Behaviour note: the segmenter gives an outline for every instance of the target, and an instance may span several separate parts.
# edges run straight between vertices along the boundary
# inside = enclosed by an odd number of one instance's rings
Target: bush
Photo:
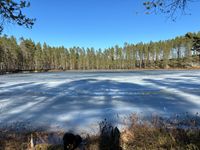
[[[200,123],[199,119],[198,114],[194,117],[189,116],[187,113],[183,115],[176,115],[175,117],[168,119],[164,119],[157,116],[152,117],[149,122],[149,120],[142,119],[135,114],[131,115],[129,119],[130,123],[125,129],[120,132],[117,127],[114,126],[106,120],[102,121],[99,125],[99,134],[91,136],[89,135],[83,139],[83,142],[85,150],[136,150],[146,149],[150,150],[163,149],[177,149],[196,150],[200,150]],[[18,150],[29,149],[30,145],[31,134],[35,142],[35,150],[63,150],[62,139],[64,132],[56,133],[50,133],[46,131],[36,131],[18,132],[13,130],[5,129],[0,129],[0,150],[9,150],[13,149]]]

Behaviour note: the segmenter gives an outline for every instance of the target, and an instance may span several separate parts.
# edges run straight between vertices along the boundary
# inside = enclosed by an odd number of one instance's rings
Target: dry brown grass
[[[142,120],[136,115],[134,115],[130,117],[131,123],[129,127],[130,128],[128,128],[122,132],[121,140],[123,149],[131,149],[129,150],[136,149],[149,149],[147,150],[153,149],[151,150],[158,149],[180,149],[180,150],[184,149],[193,150],[200,149],[200,133],[199,122],[198,117],[190,117],[186,116],[181,119],[177,119],[177,117],[172,119],[167,120],[157,117],[152,117],[151,122]]]
[[[119,149],[128,150],[160,150],[164,149],[171,150],[200,150],[200,124],[198,115],[194,117],[189,117],[186,113],[185,117],[179,116],[169,119],[163,119],[159,117],[152,117],[151,121],[146,121],[142,119],[135,114],[134,114],[129,118],[130,122],[128,127],[122,131],[120,137],[118,134],[114,134],[115,127],[114,127],[105,120],[100,125],[100,130],[98,135],[92,136],[88,136],[84,138],[85,146],[84,144],[85,150],[121,150]],[[32,133],[35,141],[37,141],[35,146],[35,150],[63,150],[62,141],[63,132],[57,133],[53,133],[37,131],[27,132],[18,132],[6,130],[0,130],[0,150],[24,150],[30,148],[30,138]],[[117,135],[117,138],[114,136]]]

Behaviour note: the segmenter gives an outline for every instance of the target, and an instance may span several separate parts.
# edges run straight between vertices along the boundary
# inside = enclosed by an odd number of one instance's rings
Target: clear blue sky
[[[179,17],[176,22],[168,21],[164,15],[145,15],[143,12],[142,0],[31,0],[31,7],[25,11],[29,17],[35,17],[37,20],[32,30],[30,30],[12,25],[7,25],[5,28],[4,33],[8,35],[13,35],[18,38],[23,37],[32,39],[37,42],[46,43],[52,46],[59,46],[63,45],[68,48],[73,46],[88,47],[103,48],[113,46],[117,44],[121,46],[126,42],[131,43],[136,43],[141,41],[145,42],[163,40],[175,37],[175,36],[182,35],[189,31],[194,32],[200,31],[200,2],[192,3],[189,7],[189,12],[193,14],[191,15]],[[140,12],[137,15],[136,12]]]

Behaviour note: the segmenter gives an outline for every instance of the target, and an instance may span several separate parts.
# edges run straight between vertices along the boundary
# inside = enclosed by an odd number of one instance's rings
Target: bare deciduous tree
[[[23,14],[22,10],[30,6],[30,2],[28,1],[22,0],[18,1],[12,0],[0,0],[0,32],[1,34],[4,28],[5,23],[12,23],[17,24],[21,26],[24,26],[28,28],[32,28],[33,24],[34,26],[35,19],[29,18],[24,14]]]
[[[146,13],[148,14],[153,13],[162,13],[166,14],[169,18],[175,20],[177,16],[184,14],[188,14],[186,13],[186,9],[189,3],[200,1],[198,0],[167,0],[150,0],[146,1],[142,4],[144,5],[146,9]]]

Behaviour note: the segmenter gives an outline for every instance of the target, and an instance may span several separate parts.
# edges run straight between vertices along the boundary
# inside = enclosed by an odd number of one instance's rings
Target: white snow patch
[[[135,112],[140,113],[145,116],[156,114],[165,116],[169,116],[178,113],[189,112],[187,113],[194,114],[200,111],[200,71],[132,71],[134,72],[122,73],[50,73],[18,74],[0,76],[0,124],[2,125],[6,123],[14,122],[20,120],[25,122],[29,121],[34,126],[41,124],[54,128],[62,128],[66,130],[72,129],[81,130],[81,129],[89,131],[98,128],[98,123],[106,118],[116,123],[117,125],[122,126],[122,118]]]

